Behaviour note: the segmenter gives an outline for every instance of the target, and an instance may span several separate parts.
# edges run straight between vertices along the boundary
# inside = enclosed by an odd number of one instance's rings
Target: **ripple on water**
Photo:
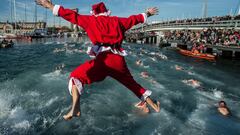
[[[14,98],[11,96],[7,96],[4,92],[3,94],[0,90],[0,121],[3,117],[4,119],[7,115],[8,116],[9,113],[11,109],[11,100]]]

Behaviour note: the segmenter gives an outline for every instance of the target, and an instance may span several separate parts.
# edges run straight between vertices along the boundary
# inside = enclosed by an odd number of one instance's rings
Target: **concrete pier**
[[[139,35],[135,34],[137,35],[132,36],[134,35],[127,35],[126,37],[126,41],[128,42],[137,43],[152,44],[158,45],[159,44],[161,40],[160,41],[161,37],[158,35],[153,34],[155,35],[150,34],[152,35],[145,34],[144,36]],[[141,42],[136,42],[139,41]]]

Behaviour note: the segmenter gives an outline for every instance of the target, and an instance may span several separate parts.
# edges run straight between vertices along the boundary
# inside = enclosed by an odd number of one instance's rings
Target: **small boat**
[[[14,44],[13,42],[4,42],[0,43],[0,48],[12,48]]]
[[[193,57],[197,58],[204,59],[212,61],[215,61],[215,56],[210,54],[198,53],[197,54],[187,50],[179,49],[179,52],[184,55]]]

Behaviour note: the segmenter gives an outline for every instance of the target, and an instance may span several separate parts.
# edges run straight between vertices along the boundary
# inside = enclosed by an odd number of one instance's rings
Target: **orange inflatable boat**
[[[179,49],[179,52],[184,55],[193,57],[197,58],[204,59],[212,61],[215,61],[215,56],[214,55],[199,53],[194,53],[190,51],[181,49]]]

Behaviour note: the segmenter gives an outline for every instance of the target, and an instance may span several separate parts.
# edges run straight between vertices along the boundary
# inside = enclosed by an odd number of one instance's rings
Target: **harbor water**
[[[139,100],[134,94],[115,80],[107,77],[104,81],[85,86],[84,93],[81,97],[81,118],[74,118],[70,121],[64,121],[62,117],[69,110],[71,102],[71,97],[68,92],[68,79],[70,72],[80,64],[87,60],[91,59],[86,53],[87,47],[91,45],[88,39],[84,38],[78,39],[62,39],[46,39],[30,42],[16,42],[15,48],[5,49],[0,49],[0,135],[59,135],[63,134],[82,135],[187,135],[191,134],[198,135],[235,135],[240,134],[240,62],[231,60],[217,60],[217,62],[211,62],[183,56],[174,50],[165,48],[161,49],[152,45],[142,45],[125,43],[123,46],[128,52],[126,59],[129,68],[136,81],[146,88],[153,91],[152,98],[161,101],[161,109],[160,113],[155,113],[151,110],[150,114],[146,115],[140,113],[134,106]],[[225,100],[232,113],[232,117],[226,117],[219,114],[216,107],[219,100]],[[201,86],[197,88],[185,82],[190,79],[194,79],[200,82]],[[140,76],[141,72],[148,72],[149,76],[147,79]],[[183,67],[185,69],[180,71],[175,69],[176,65]],[[137,60],[142,60],[143,64],[139,66],[135,64]]]

